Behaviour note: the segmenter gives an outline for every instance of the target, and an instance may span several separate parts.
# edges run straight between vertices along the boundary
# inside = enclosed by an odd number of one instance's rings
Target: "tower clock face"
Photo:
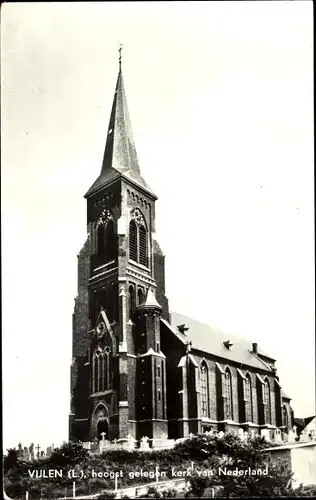
[[[97,331],[98,336],[102,336],[105,332],[106,328],[104,322],[99,322],[96,328],[96,333]]]

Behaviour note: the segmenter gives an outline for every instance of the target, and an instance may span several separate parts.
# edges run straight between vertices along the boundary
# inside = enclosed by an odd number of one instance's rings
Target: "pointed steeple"
[[[119,177],[124,177],[145,190],[157,198],[151,189],[141,175],[135,146],[127,104],[123,80],[121,65],[121,55],[120,53],[119,66],[119,71],[115,90],[106,143],[101,172],[99,176],[84,197],[89,196],[103,187],[109,181]]]

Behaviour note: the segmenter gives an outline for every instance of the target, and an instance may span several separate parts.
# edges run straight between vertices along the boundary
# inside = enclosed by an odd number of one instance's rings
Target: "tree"
[[[4,459],[4,473],[7,473],[8,471],[16,466],[18,461],[17,452],[18,451],[14,448],[11,448],[6,451],[8,452]]]

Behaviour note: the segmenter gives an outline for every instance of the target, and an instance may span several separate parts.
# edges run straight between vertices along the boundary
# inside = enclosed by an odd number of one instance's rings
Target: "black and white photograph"
[[[3,2],[1,10],[1,143],[3,455],[3,496],[7,500],[194,498],[316,497],[314,182],[313,7],[312,1]]]

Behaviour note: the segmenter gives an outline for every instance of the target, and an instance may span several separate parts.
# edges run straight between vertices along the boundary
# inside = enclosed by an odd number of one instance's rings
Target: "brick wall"
[[[162,308],[162,317],[168,321],[170,321],[169,306],[168,300],[165,294],[165,257],[162,252],[157,242],[158,241],[154,241],[154,277],[157,283],[156,298],[158,302]]]
[[[88,284],[90,269],[90,238],[88,237],[78,256],[78,294],[75,300],[75,305],[73,317],[73,338],[72,336],[73,343],[72,345],[73,357],[79,356],[83,356],[86,354],[86,350],[88,346],[88,339],[87,332],[89,328],[89,307]]]

